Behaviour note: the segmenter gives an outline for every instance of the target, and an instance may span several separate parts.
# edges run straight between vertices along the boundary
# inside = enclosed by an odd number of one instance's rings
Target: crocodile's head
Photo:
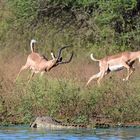
[[[37,117],[35,121],[32,123],[31,123],[30,127],[35,128],[41,128],[39,127],[46,128],[50,128],[56,126],[54,125],[59,125],[62,123],[60,122],[59,122],[54,119],[50,117],[46,116],[47,117]]]

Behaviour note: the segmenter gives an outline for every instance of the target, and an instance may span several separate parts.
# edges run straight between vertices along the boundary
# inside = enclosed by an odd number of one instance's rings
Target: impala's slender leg
[[[126,78],[127,81],[129,78],[135,70],[134,66],[133,65],[135,61],[131,61],[129,62],[130,70],[129,74]]]
[[[99,87],[101,85],[100,82],[103,77],[104,77],[105,73],[105,71],[101,72],[101,74],[97,81]]]
[[[129,74],[127,75],[126,80],[129,80],[129,78],[135,70],[135,69],[136,68],[132,67],[131,66]]]
[[[31,75],[30,76],[29,75],[28,84],[34,75],[36,73],[33,71],[31,71]]]
[[[98,78],[97,82],[99,86],[100,84],[100,82],[104,75],[107,74],[108,65],[103,63],[104,64],[100,64],[102,65],[100,68],[100,72],[95,75],[94,75],[91,77],[90,78],[87,83],[86,86],[94,79]]]
[[[16,81],[17,80],[19,76],[22,71],[28,69],[29,67],[29,66],[25,64],[25,65],[22,66],[15,80]]]
[[[92,76],[91,76],[86,84],[87,87],[88,85],[92,80],[100,77],[101,73],[102,72],[100,72],[96,74]]]
[[[100,82],[103,77],[104,77],[104,75],[108,73],[107,71],[109,66],[107,66],[109,65],[104,63],[100,66],[100,70],[101,74],[97,81],[97,82],[100,87]]]
[[[130,71],[131,67],[127,64],[124,62],[122,62],[123,66],[127,69],[127,74],[126,78],[123,79],[123,81],[127,81],[129,78],[129,76],[133,73],[131,72]],[[130,75],[130,73],[131,73],[131,74]]]

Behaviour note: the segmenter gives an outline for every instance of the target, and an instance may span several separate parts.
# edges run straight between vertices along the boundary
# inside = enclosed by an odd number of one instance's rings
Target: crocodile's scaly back
[[[35,121],[30,125],[30,127],[35,128],[40,128],[55,129],[62,129],[65,128],[63,129],[78,128],[84,128],[88,127],[84,125],[70,124],[65,124],[52,118],[53,117],[44,116],[46,117],[37,117]]]

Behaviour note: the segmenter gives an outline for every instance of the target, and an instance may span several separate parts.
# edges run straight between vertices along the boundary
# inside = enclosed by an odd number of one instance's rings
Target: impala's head
[[[62,51],[63,50],[71,46],[65,46],[59,49],[57,57],[55,56],[53,52],[51,52],[51,55],[53,59],[49,61],[51,62],[50,63],[49,70],[54,67],[60,64],[65,64],[71,62],[73,56],[73,52],[71,52],[71,54],[68,60],[64,61],[63,60],[62,55],[61,57]]]

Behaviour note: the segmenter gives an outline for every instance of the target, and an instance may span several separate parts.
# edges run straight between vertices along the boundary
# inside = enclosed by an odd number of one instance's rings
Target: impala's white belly
[[[112,71],[117,71],[123,69],[123,65],[111,65],[113,66],[109,66],[109,70]]]

